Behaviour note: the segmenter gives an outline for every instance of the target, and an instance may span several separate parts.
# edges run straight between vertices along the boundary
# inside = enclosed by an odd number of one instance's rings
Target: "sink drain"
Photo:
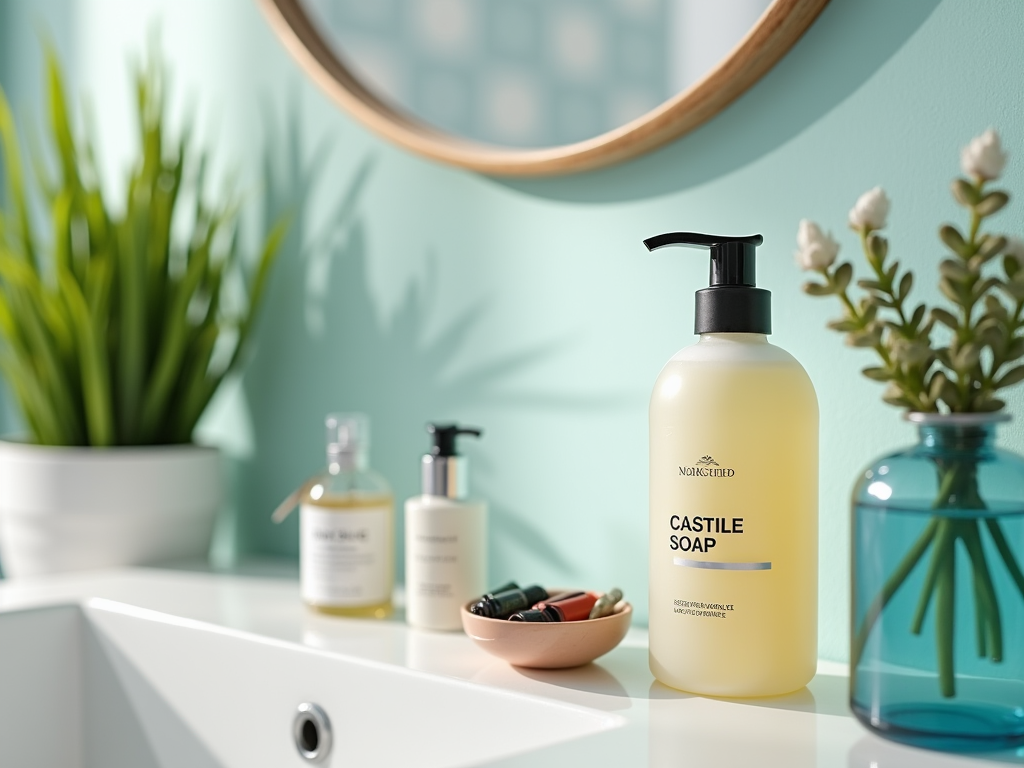
[[[293,724],[293,736],[296,747],[301,757],[309,763],[320,763],[326,760],[332,747],[332,736],[330,722],[326,713],[318,704],[306,702],[299,705]]]

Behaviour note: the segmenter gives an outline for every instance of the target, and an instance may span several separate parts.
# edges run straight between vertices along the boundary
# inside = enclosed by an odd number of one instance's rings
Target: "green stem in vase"
[[[970,558],[973,574],[976,609],[979,625],[983,626],[987,641],[982,647],[981,656],[988,655],[992,662],[997,663],[1002,662],[1003,650],[1001,615],[996,594],[982,544],[979,521],[960,521],[961,537]]]
[[[981,542],[979,521],[950,518],[944,518],[939,522],[944,534],[936,537],[933,560],[936,570],[934,584],[925,583],[921,602],[926,608],[930,590],[934,589],[936,602],[936,649],[940,691],[945,698],[955,696],[955,635],[956,543],[959,538],[963,543],[971,562],[975,602],[975,633],[980,657],[988,656],[995,663],[1002,660],[1002,633],[1000,613],[988,565]],[[937,510],[985,510],[985,504],[978,491],[976,462],[972,460],[953,461],[948,467],[938,463],[941,487],[932,506]],[[920,633],[920,623],[916,622],[913,628]]]
[[[987,621],[982,608],[982,598],[978,580],[975,577],[974,582],[975,612],[975,627],[977,654],[979,658],[986,658],[988,651],[988,642]]]
[[[940,690],[945,697],[955,696],[955,635],[956,541],[962,541],[970,562],[972,573],[975,615],[975,633],[979,656],[990,658],[993,663],[1002,662],[1003,648],[1001,614],[981,536],[980,520],[941,518],[935,538],[931,566],[922,591],[912,628],[915,635],[920,633],[928,604],[934,591],[936,606],[936,648]],[[933,506],[936,510],[984,510],[986,506],[979,493],[976,461],[963,459],[946,466],[939,465],[940,489]]]
[[[911,626],[911,632],[917,636],[921,633],[923,624],[931,598],[934,592],[939,573],[943,564],[943,558],[947,548],[948,541],[954,538],[953,521],[946,519],[934,518],[933,520],[936,524],[936,534],[928,569]]]
[[[977,653],[978,658],[985,658],[989,652],[988,621],[983,605],[983,598],[981,585],[976,568],[972,559],[973,581],[972,579],[975,602],[975,626]]]
[[[955,538],[948,537],[943,543],[940,565],[935,587],[936,595],[936,649],[940,691],[944,697],[955,697],[954,640],[955,618]]]
[[[994,518],[986,518],[986,524],[990,534],[1013,580],[1021,594],[1024,598],[1024,575],[1006,539],[998,520]]]
[[[868,607],[860,628],[854,639],[851,655],[851,669],[856,670],[872,630],[885,607],[915,567],[932,542],[938,528],[939,518],[933,518],[883,586],[883,588]]]
[[[962,541],[971,563],[975,601],[975,622],[979,656],[988,657],[995,663],[1002,661],[1003,649],[1001,617],[998,602],[981,538],[981,521],[958,519],[941,514],[942,510],[969,510],[986,509],[978,490],[976,466],[972,459],[937,465],[939,473],[939,489],[931,507],[937,512],[893,572],[869,607],[853,643],[851,662],[854,670],[860,662],[869,637],[883,610],[907,580],[929,548],[932,552],[911,625],[912,634],[920,634],[932,599],[936,602],[936,648],[940,690],[945,697],[955,696],[955,577],[956,541]],[[1024,576],[996,520],[986,519],[987,524],[996,546],[1019,588],[1024,596]]]

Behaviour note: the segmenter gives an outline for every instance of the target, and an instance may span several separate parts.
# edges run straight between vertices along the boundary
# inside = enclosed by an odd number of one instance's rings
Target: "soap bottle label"
[[[460,611],[462,605],[483,593],[486,588],[486,509],[483,504],[441,500],[425,504],[421,497],[406,503],[406,560],[407,620],[414,626],[431,629],[456,630],[462,627]]]
[[[303,600],[312,605],[341,607],[369,605],[390,599],[387,549],[390,545],[388,507],[351,508],[340,511],[304,503],[300,509],[301,587]]]

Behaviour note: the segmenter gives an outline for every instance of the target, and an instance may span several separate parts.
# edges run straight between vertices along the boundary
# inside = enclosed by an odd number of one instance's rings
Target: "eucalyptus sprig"
[[[997,134],[991,129],[970,142],[960,156],[964,176],[952,182],[953,197],[969,214],[965,231],[946,223],[939,228],[939,238],[948,251],[939,264],[939,289],[950,304],[932,307],[910,301],[915,275],[889,256],[889,242],[881,233],[887,222],[891,202],[878,186],[860,197],[849,215],[849,225],[858,235],[871,275],[855,282],[862,295],[851,297],[854,269],[852,262],[835,263],[840,245],[812,221],[800,222],[796,258],[800,268],[818,273],[822,281],[809,281],[802,287],[811,296],[836,296],[844,314],[827,325],[844,334],[849,345],[874,349],[879,363],[862,369],[865,377],[885,383],[884,402],[916,412],[979,413],[998,411],[1006,405],[997,393],[1024,380],[1024,290],[1024,241],[982,230],[986,220],[1006,207],[1011,197],[1005,190],[992,188],[1007,162]],[[855,675],[862,655],[883,611],[928,553],[928,566],[909,632],[920,635],[929,607],[934,605],[938,680],[942,696],[955,696],[954,614],[958,544],[971,568],[978,656],[999,664],[1003,659],[1002,609],[993,585],[991,562],[995,553],[1024,599],[1024,573],[996,515],[989,515],[978,477],[978,458],[965,450],[930,455],[936,470],[936,490],[930,518],[867,607],[852,637],[851,666]]]
[[[1002,210],[1011,198],[1005,190],[988,188],[1001,172],[1006,160],[996,132],[989,130],[966,147],[961,159],[965,175],[952,183],[953,198],[968,211],[966,232],[949,223],[939,229],[939,238],[949,251],[939,265],[939,288],[951,305],[930,307],[909,301],[915,274],[889,258],[889,241],[879,232],[886,226],[890,203],[883,190],[877,187],[862,195],[848,217],[850,226],[858,235],[871,275],[856,282],[863,294],[855,299],[849,293],[855,270],[852,262],[835,263],[839,244],[812,221],[802,220],[798,236],[797,263],[804,269],[818,273],[824,282],[808,281],[802,288],[811,296],[837,296],[843,308],[843,316],[827,325],[844,334],[849,345],[874,349],[879,358],[878,364],[863,369],[864,376],[888,384],[882,398],[886,403],[914,411],[985,412],[1001,410],[1006,403],[996,395],[999,390],[1024,381],[1024,365],[1017,363],[1024,355],[1024,242],[1016,238],[982,231],[984,220]],[[938,324],[949,330],[945,344],[933,342],[933,332]]]
[[[101,446],[189,442],[197,421],[225,376],[239,367],[286,226],[276,225],[251,266],[239,251],[236,195],[213,201],[205,187],[206,154],[194,148],[188,126],[173,140],[167,123],[164,69],[154,55],[135,74],[139,153],[127,174],[125,199],[112,206],[103,193],[90,136],[74,129],[60,67],[52,52],[47,55],[49,134],[55,173],[38,151],[33,157],[42,206],[37,206],[21,167],[22,152],[7,99],[0,88],[0,135],[8,208],[0,212],[0,363],[34,440],[40,444]],[[35,230],[33,213],[43,209],[50,233],[48,239]]]

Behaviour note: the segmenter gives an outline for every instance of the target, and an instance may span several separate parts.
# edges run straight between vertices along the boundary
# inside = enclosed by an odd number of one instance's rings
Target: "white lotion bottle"
[[[763,241],[760,235],[732,238],[690,233],[671,233],[644,241],[650,250],[677,244],[711,248],[710,287],[697,291],[695,329],[699,342],[678,352],[661,370],[650,400],[650,522],[649,643],[651,671],[660,682],[691,693],[729,697],[774,696],[797,690],[809,682],[816,669],[818,545],[818,403],[812,384],[802,366],[788,353],[767,341],[771,330],[771,295],[755,285],[755,247]]]
[[[460,607],[486,591],[487,506],[485,502],[468,499],[467,458],[456,453],[456,440],[459,435],[482,436],[482,430],[451,425],[428,424],[427,430],[434,438],[434,447],[421,461],[422,494],[405,502],[406,618],[411,626],[424,629],[449,631],[462,629]]]

